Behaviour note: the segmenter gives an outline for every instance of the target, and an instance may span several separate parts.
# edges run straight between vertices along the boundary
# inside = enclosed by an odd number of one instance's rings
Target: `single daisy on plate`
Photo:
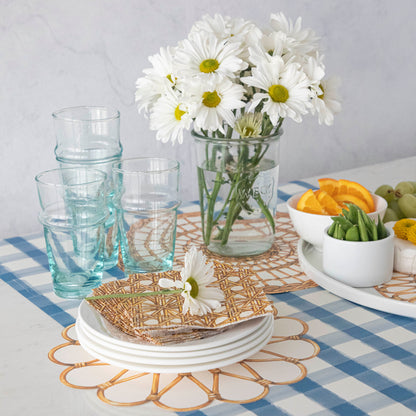
[[[328,79],[322,79],[319,86],[321,93],[315,97],[312,101],[312,106],[311,110],[312,114],[318,113],[318,120],[319,124],[332,125],[334,121],[334,115],[342,110],[341,102],[338,90],[340,83],[339,79],[337,77],[333,77]]]
[[[143,109],[147,112],[163,94],[166,89],[175,85],[176,81],[175,71],[173,59],[175,54],[176,47],[169,47],[165,48],[161,47],[159,53],[149,57],[149,60],[153,67],[142,70],[145,76],[137,79],[136,84],[136,89],[135,100],[138,106],[139,113]]]
[[[190,98],[196,105],[193,109],[194,119],[194,125],[196,129],[208,130],[212,132],[218,130],[224,133],[223,124],[224,120],[230,126],[234,126],[235,118],[233,111],[246,106],[243,101],[245,89],[242,85],[233,83],[228,78],[214,78],[205,82],[201,82],[198,78],[193,80],[187,85]]]
[[[256,108],[259,104],[263,104],[261,111],[267,113],[273,125],[277,125],[279,120],[288,117],[297,122],[302,122],[301,115],[306,114],[310,105],[310,81],[298,63],[285,63],[283,59],[279,56],[275,56],[270,60],[264,60],[252,69],[252,76],[242,78],[243,82],[250,86],[260,89],[261,91],[254,94],[252,103],[249,107],[249,111]]]
[[[217,39],[215,35],[211,33],[195,32],[188,38],[181,42],[176,54],[176,63],[178,74],[182,77],[187,77],[200,76],[205,78],[220,75],[226,77],[233,78],[247,67],[247,63],[240,59],[241,46],[240,42],[229,42]]]
[[[158,99],[154,105],[150,114],[150,130],[157,130],[156,138],[164,143],[168,142],[169,140],[174,144],[175,142],[182,143],[183,141],[183,130],[185,129],[189,130],[192,122],[192,117],[190,111],[191,106],[182,99],[182,94],[169,88],[165,92],[165,94]]]
[[[215,310],[221,306],[221,303],[224,299],[224,294],[220,288],[209,286],[216,281],[214,274],[214,268],[212,263],[206,263],[206,257],[202,252],[197,250],[193,245],[190,250],[185,254],[184,266],[181,271],[181,280],[174,281],[170,279],[163,278],[159,279],[159,286],[162,288],[172,288],[183,289],[181,295],[184,299],[183,310],[184,315],[188,312],[192,315],[203,315]]]

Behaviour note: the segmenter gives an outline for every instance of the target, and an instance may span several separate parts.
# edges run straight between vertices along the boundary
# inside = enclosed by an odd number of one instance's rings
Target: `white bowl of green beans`
[[[325,229],[323,237],[323,270],[327,275],[352,287],[371,287],[380,285],[391,280],[393,272],[394,250],[394,233],[385,227],[382,221],[376,222],[356,206],[350,205],[348,211],[338,217],[334,217],[331,225]]]

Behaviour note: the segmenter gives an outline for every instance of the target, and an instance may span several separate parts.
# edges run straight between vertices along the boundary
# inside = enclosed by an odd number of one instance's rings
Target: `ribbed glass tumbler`
[[[121,251],[125,274],[135,273],[160,272],[172,269],[176,235],[177,210],[180,204],[178,189],[179,185],[179,163],[174,160],[159,158],[138,158],[134,159],[126,159],[113,165],[113,173],[116,191],[115,196],[115,202],[117,209]]]
[[[104,269],[107,270],[117,265],[119,248],[117,218],[114,205],[114,187],[111,168],[113,163],[119,161],[122,155],[122,146],[120,140],[120,114],[118,110],[102,106],[81,106],[62,109],[52,113],[56,138],[55,156],[61,168],[75,167],[97,169],[103,171],[107,175],[105,192],[108,212],[108,216],[105,225],[105,236]]]
[[[44,228],[44,233],[50,270],[52,275],[54,293],[60,297],[72,299],[81,299],[90,293],[92,289],[101,284],[103,268],[104,242],[104,229],[107,213],[105,191],[105,174],[97,170],[81,168],[69,169],[54,169],[40,173],[35,177],[41,209],[39,219]]]

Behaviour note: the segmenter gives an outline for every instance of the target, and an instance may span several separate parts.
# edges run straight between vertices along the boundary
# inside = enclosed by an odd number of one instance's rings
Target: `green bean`
[[[345,232],[351,227],[353,226],[353,223],[351,222],[346,218],[342,216],[338,216],[336,217],[330,217],[334,220],[333,221],[340,225],[344,231]]]
[[[332,237],[333,237],[336,226],[336,224],[334,221],[329,228],[327,234]]]
[[[348,217],[347,215],[348,220],[354,224],[357,224],[358,220],[358,208],[356,205],[349,203],[347,204],[346,204],[348,208]]]
[[[357,211],[358,215],[358,227],[361,241],[369,241],[369,238],[366,226],[363,219],[362,215],[360,211]]]
[[[388,234],[387,230],[382,221],[380,218],[379,214],[378,217],[378,222],[377,226],[378,236],[379,239],[383,239],[387,237],[388,235]]]
[[[349,228],[345,235],[345,239],[348,241],[360,241],[360,237],[358,227],[357,225],[353,225],[353,227]]]
[[[378,240],[378,235],[377,226],[374,221],[370,222],[372,223],[372,240],[374,241]]]
[[[339,239],[339,240],[343,240],[345,235],[345,233],[340,224],[336,224],[336,229],[335,227],[334,236],[332,237]]]

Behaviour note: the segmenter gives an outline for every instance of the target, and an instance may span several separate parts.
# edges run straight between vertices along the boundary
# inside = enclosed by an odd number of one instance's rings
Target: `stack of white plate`
[[[113,327],[92,307],[84,300],[79,307],[76,329],[80,344],[88,353],[104,362],[119,367],[136,371],[159,373],[176,373],[202,371],[232,364],[240,361],[253,355],[269,342],[273,331],[273,317],[269,315],[237,324],[222,332],[207,338],[189,341],[183,343],[164,345],[156,345],[139,341],[132,342],[131,338],[118,331]]]

